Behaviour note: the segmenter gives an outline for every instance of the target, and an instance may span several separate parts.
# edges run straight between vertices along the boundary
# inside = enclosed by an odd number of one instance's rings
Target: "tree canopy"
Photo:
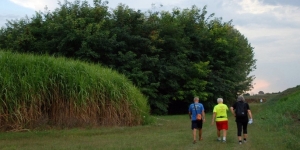
[[[0,29],[0,48],[8,49],[19,52],[42,54],[46,53],[55,56],[62,56],[105,65],[127,76],[148,98],[152,113],[161,114],[167,113],[169,104],[175,101],[190,102],[194,96],[199,96],[201,100],[213,103],[217,97],[222,97],[229,101],[233,101],[237,95],[252,88],[252,82],[255,77],[248,74],[255,69],[255,62],[253,48],[244,35],[233,26],[231,21],[225,22],[220,18],[213,18],[214,14],[208,15],[205,6],[201,9],[195,6],[188,9],[175,8],[171,11],[160,11],[150,10],[146,12],[132,9],[125,5],[121,4],[114,9],[110,10],[106,1],[97,0],[91,5],[86,1],[78,1],[59,3],[60,7],[51,12],[46,9],[44,12],[38,12],[31,18],[26,17],[20,20],[8,21],[5,27]]]

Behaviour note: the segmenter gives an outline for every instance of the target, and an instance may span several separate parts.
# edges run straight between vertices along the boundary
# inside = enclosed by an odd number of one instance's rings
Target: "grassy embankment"
[[[12,53],[0,51],[0,130],[17,130],[37,128],[49,128],[56,127],[63,128],[87,126],[112,126],[127,125],[125,126],[139,125],[145,122],[144,115],[148,119],[149,108],[147,100],[135,86],[124,76],[110,69],[87,63],[63,58],[57,58],[46,56],[38,56]]]
[[[276,142],[280,142],[281,144],[286,146],[286,148],[291,149],[299,149],[300,147],[299,136],[300,138],[300,127],[299,129],[300,123],[300,85],[286,90],[274,97],[269,101],[266,102],[262,108],[261,112],[258,114],[257,118],[261,120],[262,124],[260,126],[269,132],[278,134],[274,138]]]
[[[297,141],[300,133],[299,127],[299,107],[300,89],[290,92],[285,92],[263,104],[259,103],[251,103],[250,106],[254,116],[254,124],[249,125],[248,131],[249,135],[247,143],[241,145],[237,144],[236,129],[233,115],[229,114],[229,129],[226,143],[221,143],[216,141],[216,127],[210,125],[211,119],[211,113],[207,113],[207,120],[204,124],[203,133],[204,140],[192,145],[192,137],[190,127],[190,122],[187,115],[165,116],[156,117],[157,122],[151,125],[131,127],[106,127],[94,129],[83,129],[59,130],[37,131],[18,133],[4,133],[0,134],[0,147],[3,149],[29,149],[33,150],[38,149],[58,149],[134,149],[168,149],[172,150],[193,149],[223,149],[227,150],[244,149],[254,150],[265,149],[279,150],[286,149],[298,149],[300,146]]]

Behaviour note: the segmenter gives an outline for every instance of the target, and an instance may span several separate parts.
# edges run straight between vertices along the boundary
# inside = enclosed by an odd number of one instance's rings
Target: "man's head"
[[[217,101],[217,103],[223,103],[223,99],[222,98],[218,98]]]
[[[199,97],[194,97],[194,102],[197,103],[199,102]]]
[[[237,101],[245,101],[244,97],[242,96],[238,96]]]

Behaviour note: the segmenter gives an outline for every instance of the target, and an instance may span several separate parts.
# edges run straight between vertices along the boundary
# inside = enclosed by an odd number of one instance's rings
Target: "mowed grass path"
[[[88,129],[51,130],[46,131],[12,132],[0,133],[0,150],[7,150],[76,150],[80,149],[84,150],[103,149],[120,149],[124,150],[147,149],[186,150],[208,149],[229,150],[242,149],[246,150],[267,149],[277,150],[288,149],[280,142],[284,138],[277,132],[270,132],[261,126],[262,120],[254,117],[255,115],[260,109],[260,104],[250,104],[254,118],[254,124],[249,125],[248,132],[248,142],[241,145],[237,144],[236,127],[233,116],[229,112],[229,129],[226,143],[216,142],[216,126],[211,126],[211,113],[207,113],[206,120],[203,127],[203,141],[199,141],[195,144],[192,144],[192,132],[190,128],[190,121],[187,115],[166,116],[156,117],[158,122],[154,125],[131,127],[108,127]]]

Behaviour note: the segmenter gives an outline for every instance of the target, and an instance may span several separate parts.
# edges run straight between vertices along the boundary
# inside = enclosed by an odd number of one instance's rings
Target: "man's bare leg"
[[[202,129],[199,129],[199,140],[202,140]]]
[[[223,129],[223,141],[226,141],[227,130]]]
[[[193,134],[194,144],[196,141],[196,135],[197,129],[193,129]]]
[[[246,139],[247,139],[247,134],[243,134],[245,140]],[[243,141],[245,142],[247,141]]]

